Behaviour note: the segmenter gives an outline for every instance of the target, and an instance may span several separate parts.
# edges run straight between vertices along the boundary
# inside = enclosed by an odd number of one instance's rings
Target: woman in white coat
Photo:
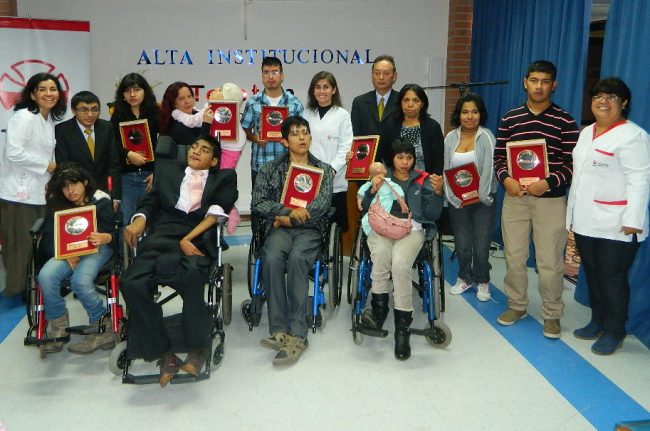
[[[348,228],[346,194],[348,185],[345,179],[346,155],[351,148],[353,136],[351,118],[349,112],[342,108],[341,97],[335,77],[331,72],[322,71],[313,76],[309,87],[307,108],[303,113],[303,117],[309,122],[312,138],[310,152],[320,160],[332,166],[336,173],[334,180],[332,204],[336,209],[334,220],[344,233]]]
[[[626,118],[630,108],[631,92],[621,79],[615,77],[601,80],[590,90],[591,106],[596,122],[582,130],[576,146],[573,151],[574,173],[568,201],[566,222],[567,228],[574,232],[577,246],[588,283],[590,305],[592,309],[592,320],[584,327],[573,331],[578,339],[597,340],[592,347],[592,352],[602,355],[612,354],[622,345],[625,334],[629,299],[628,270],[632,264],[639,245],[648,235],[648,205],[650,189],[650,142],[647,132]]]
[[[5,298],[14,298],[15,303],[25,288],[27,262],[30,244],[29,229],[34,222],[45,214],[45,187],[55,169],[54,154],[55,143],[54,122],[62,118],[66,110],[66,98],[60,83],[56,77],[47,73],[38,73],[31,77],[22,91],[20,99],[14,106],[14,113],[8,123],[6,145],[0,147],[0,170],[2,177],[0,184],[0,210],[2,214],[2,223],[0,229],[3,261],[7,271],[6,290],[2,293]]]

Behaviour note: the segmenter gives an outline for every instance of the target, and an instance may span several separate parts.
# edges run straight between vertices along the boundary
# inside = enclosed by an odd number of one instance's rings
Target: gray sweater
[[[480,202],[486,205],[492,205],[494,200],[492,195],[496,193],[497,183],[493,168],[493,154],[494,146],[496,141],[494,136],[489,129],[479,126],[476,136],[475,149],[475,162],[480,179],[478,191]],[[450,169],[452,156],[460,142],[460,127],[449,132],[445,138],[444,145],[444,170]],[[451,189],[447,183],[446,176],[443,175],[445,183],[445,195],[447,199],[454,207],[459,208],[462,202],[458,197],[453,194]]]

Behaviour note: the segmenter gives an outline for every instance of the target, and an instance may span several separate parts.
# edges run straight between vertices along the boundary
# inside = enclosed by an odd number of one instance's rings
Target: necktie
[[[92,137],[92,129],[88,128],[84,130],[84,132],[87,136],[86,141],[91,154],[91,156],[94,161],[95,155],[95,145],[94,141]]]
[[[190,179],[189,184],[190,212],[197,210],[201,205],[201,200],[203,191],[202,188],[202,175],[198,172],[192,172]]]
[[[379,121],[381,121],[383,116],[384,108],[384,99],[385,98],[381,97],[378,106],[378,115]]]

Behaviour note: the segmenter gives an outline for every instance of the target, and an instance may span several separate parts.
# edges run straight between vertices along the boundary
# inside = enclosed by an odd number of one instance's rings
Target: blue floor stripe
[[[11,307],[3,297],[0,301],[0,343],[2,343],[7,336],[11,333],[16,326],[25,316],[26,311],[24,305],[15,306],[13,303]]]
[[[530,316],[509,327],[499,325],[496,321],[499,314],[507,308],[507,298],[501,291],[493,287],[491,290],[492,296],[497,303],[478,301],[472,291],[464,295],[464,299],[532,365],[565,399],[597,429],[613,429],[616,423],[623,420],[639,420],[646,419],[650,416],[649,412],[565,343],[561,340],[550,340],[542,335],[542,325]],[[457,260],[450,261],[451,252],[445,248],[445,272],[447,282],[454,286],[458,270]]]

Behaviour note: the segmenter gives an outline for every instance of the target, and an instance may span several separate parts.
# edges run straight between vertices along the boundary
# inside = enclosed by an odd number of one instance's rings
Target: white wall
[[[168,83],[179,80],[212,88],[228,81],[235,82],[250,92],[254,84],[261,86],[259,52],[252,64],[208,64],[209,50],[261,49],[357,50],[362,53],[370,49],[370,59],[387,52],[395,57],[399,75],[396,89],[411,81],[424,86],[444,85],[448,21],[448,0],[305,0],[299,1],[267,0],[18,0],[18,14],[22,17],[57,19],[88,20],[91,24],[91,88],[104,103],[113,100],[116,81],[127,72],[146,70],[145,76],[155,87],[156,96],[160,99]],[[337,78],[344,105],[349,109],[354,96],[370,90],[370,65],[313,63],[313,51],[307,64],[285,64],[285,88],[292,88],[300,99],[305,101],[307,88],[312,75],[321,70],[330,70]],[[238,167],[240,196],[239,206],[245,211],[250,205],[250,150],[246,148]],[[169,56],[158,57],[166,64],[138,65],[142,51],[146,51],[152,61],[154,49],[178,51],[175,64],[170,64]],[[432,89],[429,93],[431,115],[440,122],[444,108],[444,91]],[[194,64],[180,64],[181,56],[186,50]],[[206,97],[202,89],[201,101]]]

